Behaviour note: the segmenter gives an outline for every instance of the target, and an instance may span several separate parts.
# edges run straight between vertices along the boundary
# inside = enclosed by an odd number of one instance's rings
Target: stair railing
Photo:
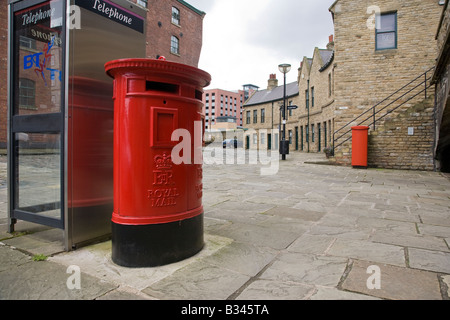
[[[375,130],[377,121],[379,121],[411,100],[423,93],[425,94],[425,100],[427,97],[427,90],[432,86],[431,81],[435,67],[432,67],[405,85],[376,104],[372,107],[365,111],[333,133],[333,155],[336,148],[337,148],[352,138],[349,134],[352,128],[348,128],[351,124],[357,126],[365,124],[368,126],[373,126],[373,130]],[[401,99],[415,90],[422,87],[419,91],[413,94],[399,104],[389,109],[388,108]],[[396,95],[404,91],[406,91],[383,107],[381,107],[383,103],[387,102]],[[362,120],[359,120],[367,115],[369,115]],[[382,115],[379,114],[384,111],[386,112]],[[345,128],[347,128],[346,131],[342,132]],[[412,88],[408,88],[412,85]]]

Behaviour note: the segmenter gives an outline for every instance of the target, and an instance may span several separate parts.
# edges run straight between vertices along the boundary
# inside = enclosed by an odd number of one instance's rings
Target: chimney
[[[327,49],[330,50],[334,50],[334,37],[335,36],[331,35],[329,37],[329,43],[327,45]]]
[[[270,77],[268,81],[268,85],[267,90],[271,91],[272,90],[278,86],[278,81],[276,77],[276,74],[270,74]]]

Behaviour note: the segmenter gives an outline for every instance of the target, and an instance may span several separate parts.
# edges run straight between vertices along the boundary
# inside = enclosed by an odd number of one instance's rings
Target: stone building
[[[439,0],[411,0],[407,1],[389,0],[358,1],[354,0],[337,0],[329,9],[333,16],[335,36],[334,77],[335,158],[338,163],[351,164],[351,126],[360,124],[370,126],[369,137],[369,166],[390,168],[434,170],[433,144],[435,140],[433,102],[429,95],[434,92],[429,86],[437,52],[435,36],[442,8]],[[376,118],[375,127],[373,123]]]
[[[286,110],[286,137],[289,141],[290,151],[321,152],[326,147],[330,147],[332,142],[333,118],[334,85],[333,80],[333,39],[330,35],[330,42],[327,49],[314,48],[313,58],[304,57],[298,70],[298,81],[287,84],[287,106],[297,106],[297,109]],[[244,106],[244,127],[251,130],[246,133],[247,145],[250,149],[259,148],[277,149],[281,133],[282,114],[280,108],[283,103],[283,84],[279,86],[275,73],[269,77],[267,89],[255,92],[246,102]]]
[[[147,58],[157,58],[160,56],[165,56],[167,60],[197,67],[199,61],[202,45],[202,36],[204,12],[197,9],[185,1],[181,0],[121,0],[116,2],[122,5],[127,2],[130,5],[136,4],[147,9],[146,26],[146,54]],[[0,5],[2,7],[0,11],[0,79],[5,80],[0,82],[0,148],[6,148],[7,132],[7,64],[8,36],[8,1],[2,1]],[[83,19],[81,16],[81,28]],[[38,103],[36,96],[36,101],[33,103]]]
[[[449,0],[446,0],[439,23],[439,25],[436,36],[438,52],[436,68],[433,77],[433,81],[436,85],[436,132],[437,134],[435,148],[438,169],[445,172],[450,172],[450,101],[449,96],[450,88],[449,84],[450,68],[450,13]]]
[[[282,117],[280,108],[283,103],[284,86],[278,86],[278,81],[275,74],[271,74],[268,81],[268,85],[267,89],[254,92],[244,104],[243,115],[243,126],[247,130],[244,135],[244,147],[247,149],[278,149],[279,145],[280,134],[279,127]],[[297,82],[286,84],[287,105],[293,105],[297,101],[299,92]],[[292,145],[292,128],[296,121],[287,111],[286,120],[287,118],[286,131],[286,139],[289,138]]]
[[[300,146],[295,145],[295,150],[311,152],[321,152],[332,144],[332,136],[334,120],[334,86],[333,63],[334,59],[333,40],[333,36],[330,36],[330,41],[327,49],[323,49],[315,48],[312,59],[304,57],[299,70],[299,101],[298,103],[299,109],[296,114],[298,118],[298,122],[300,133]],[[296,133],[298,128],[295,128]]]

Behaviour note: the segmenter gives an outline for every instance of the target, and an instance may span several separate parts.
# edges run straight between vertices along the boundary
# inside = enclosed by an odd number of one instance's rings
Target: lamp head
[[[291,69],[291,65],[289,64],[280,64],[278,67],[280,72],[284,74],[288,73]]]

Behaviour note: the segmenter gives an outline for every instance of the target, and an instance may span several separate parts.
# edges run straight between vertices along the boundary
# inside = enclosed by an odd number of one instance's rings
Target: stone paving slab
[[[103,295],[115,288],[116,286],[81,272],[81,276],[82,290],[72,290],[68,288],[67,283],[69,275],[66,267],[59,264],[46,261],[32,261],[31,257],[18,251],[5,246],[0,246],[0,300],[9,300],[13,299],[24,300],[63,300],[84,299],[91,300]]]
[[[268,280],[257,280],[249,285],[237,298],[237,300],[299,300],[304,299],[309,296],[312,291],[314,290],[314,286],[308,285],[292,282],[274,281]]]
[[[442,299],[438,277],[436,273],[389,265],[376,262],[368,261],[355,260],[352,265],[351,270],[342,285],[342,289],[387,299],[402,300],[438,300]],[[368,279],[374,275],[373,271],[368,273],[368,268],[373,265],[380,267],[380,289],[375,288],[370,290],[366,282],[373,284],[372,279]]]
[[[427,250],[415,248],[408,248],[409,260],[409,264],[411,268],[415,268],[419,269],[445,273],[450,274],[450,252],[444,252]]]
[[[403,233],[401,237],[394,231],[376,230],[370,237],[369,241],[380,243],[390,244],[399,246],[408,247],[427,249],[441,251],[446,252],[450,252],[450,250],[443,238],[438,237],[419,234],[404,235]]]
[[[171,300],[225,300],[248,281],[250,277],[227,269],[201,262],[195,262],[177,271],[172,275],[161,280],[142,290],[142,292],[152,297],[160,299]]]
[[[287,252],[280,255],[276,261],[268,268],[264,272],[260,277],[262,279],[277,281],[289,281],[306,284],[313,284],[327,286],[337,286],[342,275],[345,270],[347,263],[347,258],[340,257],[322,256],[291,252]]]
[[[405,261],[405,252],[403,247],[367,241],[342,239],[337,239],[326,253],[333,256],[348,257],[356,259],[374,261],[380,263],[385,263],[400,266],[406,266]]]
[[[215,231],[215,234],[233,239],[239,242],[260,246],[269,247],[275,249],[284,249],[301,235],[296,232],[288,232],[282,229],[272,228],[255,224],[233,223],[234,224],[225,226]]]

